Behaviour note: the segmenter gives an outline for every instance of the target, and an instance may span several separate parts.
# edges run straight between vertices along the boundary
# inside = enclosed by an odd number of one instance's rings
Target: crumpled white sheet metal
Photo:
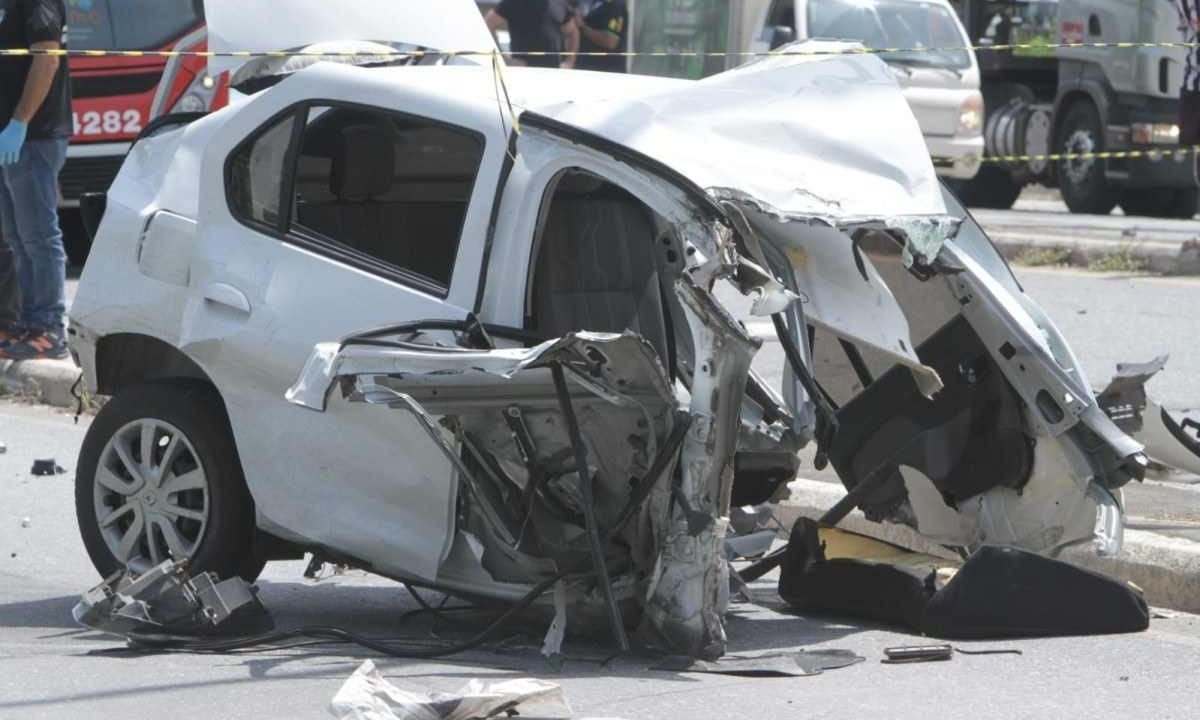
[[[342,348],[340,343],[321,343],[316,345],[297,381],[286,393],[286,399],[291,403],[316,410],[324,410],[328,391],[337,377],[364,374],[442,375],[474,371],[489,373],[508,378],[537,362],[546,355],[577,340],[612,340],[621,336],[612,334],[579,332],[563,338],[548,341],[535,347],[472,351],[447,348],[443,354],[436,347],[415,348],[411,350],[400,348],[383,349],[371,346],[349,346]]]
[[[497,49],[474,0],[355,0],[351,2],[331,2],[327,0],[288,0],[282,16],[280,3],[263,0],[204,0],[209,50],[216,52],[268,52],[299,48],[326,41],[357,40],[410,44],[441,50],[490,52]],[[209,74],[214,76],[241,66],[248,58],[214,57],[209,59]]]
[[[339,720],[470,720],[507,716],[508,711],[516,711],[526,717],[571,717],[571,709],[558,685],[541,680],[525,678],[489,683],[474,679],[455,693],[418,693],[401,690],[382,677],[371,660],[366,660],[341,687],[330,704],[330,711]]]
[[[697,82],[657,88],[631,84],[629,93],[613,92],[608,100],[584,99],[550,108],[533,110],[630,147],[671,167],[718,198],[746,202],[783,219],[808,219],[838,226],[856,221],[948,216],[939,183],[920,129],[890,69],[877,57],[865,55],[812,55],[857,46],[848,42],[810,41],[786,47],[786,51]],[[889,126],[889,133],[878,132],[881,122]],[[513,72],[515,86],[525,79]],[[579,86],[594,81],[580,77]]]

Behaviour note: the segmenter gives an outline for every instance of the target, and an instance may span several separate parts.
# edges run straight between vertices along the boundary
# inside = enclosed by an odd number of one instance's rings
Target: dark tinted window
[[[280,218],[280,206],[287,153],[293,132],[295,116],[289,115],[261,132],[251,141],[236,151],[229,167],[229,198],[235,213],[244,219],[278,227]]]
[[[449,286],[472,190],[479,170],[484,143],[474,134],[409,116],[355,108],[315,106],[309,113],[298,157],[292,220],[294,229],[335,241],[338,245],[392,266],[421,276],[444,288]]]
[[[86,50],[135,49],[159,49],[173,44],[189,31],[203,22],[203,0],[67,0],[68,41],[72,49]]]

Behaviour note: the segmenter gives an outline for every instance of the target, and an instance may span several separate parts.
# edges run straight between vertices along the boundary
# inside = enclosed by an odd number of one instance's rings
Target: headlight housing
[[[1178,144],[1181,130],[1177,124],[1167,123],[1134,123],[1131,127],[1133,142],[1139,144],[1164,144],[1171,145]]]
[[[982,132],[984,121],[984,104],[982,96],[978,93],[974,93],[965,100],[961,106],[957,129],[957,135],[977,135]]]
[[[172,107],[170,112],[181,113],[187,113],[206,112],[210,110],[217,90],[217,84],[214,78],[210,77],[206,72],[200,71]]]

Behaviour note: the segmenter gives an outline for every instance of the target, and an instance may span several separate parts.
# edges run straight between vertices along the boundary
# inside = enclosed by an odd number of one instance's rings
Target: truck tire
[[[951,186],[959,196],[960,201],[969,207],[996,209],[1011,209],[1020,195],[1022,188],[1005,169],[996,165],[984,165],[972,180],[956,182]]]
[[[1182,219],[1190,219],[1200,214],[1200,190],[1194,188],[1192,189],[1181,189],[1177,190],[1176,201],[1168,217]]]
[[[1126,215],[1159,218],[1191,219],[1197,212],[1198,196],[1196,189],[1180,188],[1139,188],[1124,190],[1121,195],[1120,204]]]
[[[1101,159],[1090,159],[1060,160],[1057,174],[1064,201],[1072,213],[1107,215],[1117,206],[1117,196],[1105,177],[1105,162]],[[1071,106],[1062,124],[1057,145],[1060,153],[1097,153],[1104,151],[1104,129],[1098,111],[1090,101],[1080,101]]]

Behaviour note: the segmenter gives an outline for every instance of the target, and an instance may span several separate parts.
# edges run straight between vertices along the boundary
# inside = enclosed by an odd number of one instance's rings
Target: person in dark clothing
[[[67,356],[63,319],[65,311],[65,254],[57,214],[58,196],[57,179],[63,165],[73,125],[67,61],[55,55],[0,57],[0,284],[0,302],[12,302],[14,280],[19,289],[21,308],[14,324],[11,307],[0,315],[8,324],[0,329],[0,359],[27,360]],[[66,13],[63,0],[0,0],[0,48],[49,50],[66,47]]]
[[[1200,147],[1200,47],[1192,47],[1187,49],[1187,59],[1181,92],[1180,111],[1180,127],[1179,142],[1181,146],[1195,148]],[[1200,42],[1200,0],[1173,0],[1180,17],[1181,25],[1184,31],[1184,42],[1195,44]],[[1197,183],[1200,184],[1200,151],[1193,157]]]
[[[489,28],[493,32],[507,28],[510,34],[512,55],[509,59],[510,64],[557,68],[563,64],[563,52],[574,48],[571,36],[575,32],[572,15],[565,0],[502,0],[496,7],[488,12],[485,19]],[[549,53],[545,55],[522,55],[522,53]]]
[[[579,45],[580,53],[573,66],[578,69],[613,72],[626,72],[628,58],[619,54],[599,56],[587,53],[625,53],[628,49],[628,29],[629,23],[628,10],[625,0],[583,0],[579,6],[576,22],[578,26],[580,41]]]

